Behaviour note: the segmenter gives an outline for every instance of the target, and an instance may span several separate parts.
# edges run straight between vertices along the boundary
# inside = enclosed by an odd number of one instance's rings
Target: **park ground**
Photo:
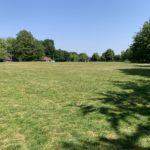
[[[150,149],[150,64],[111,63],[48,63],[33,62],[29,63],[0,63],[0,150],[102,150],[117,150],[121,149],[130,150],[146,150]]]

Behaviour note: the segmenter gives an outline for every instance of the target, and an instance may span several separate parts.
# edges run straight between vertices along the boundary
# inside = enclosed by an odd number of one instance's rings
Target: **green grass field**
[[[31,63],[1,63],[0,66],[0,150],[111,150],[124,150],[122,149],[131,150],[146,150],[150,149],[150,65],[122,63],[39,63],[33,62]]]

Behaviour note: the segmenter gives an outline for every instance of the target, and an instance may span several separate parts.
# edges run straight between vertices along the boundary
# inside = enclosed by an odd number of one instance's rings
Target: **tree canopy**
[[[9,57],[14,61],[38,61],[42,59],[44,55],[45,56],[49,57],[52,59],[56,61],[62,61],[60,62],[69,61],[88,61],[89,58],[87,54],[85,53],[81,53],[79,54],[75,52],[69,52],[65,50],[57,49],[55,48],[55,44],[53,40],[51,39],[49,39],[39,40],[34,37],[31,32],[25,30],[21,30],[16,36],[16,38],[12,38],[10,37],[5,39],[3,38],[0,39],[0,61],[5,61],[7,57]]]
[[[0,41],[0,61],[4,61],[4,59],[5,59],[7,55],[6,46],[6,41],[5,40],[1,38]]]
[[[85,53],[80,53],[79,56],[79,61],[83,62],[87,62],[88,60],[88,55]]]
[[[100,57],[98,53],[94,53],[91,58],[91,61],[99,61],[100,59]]]
[[[134,62],[150,62],[150,21],[146,21],[148,22],[145,22],[142,28],[136,35],[134,38],[134,40],[130,48],[131,48],[131,52],[130,52],[131,54],[129,59]]]
[[[102,55],[106,61],[113,61],[115,56],[115,54],[113,50],[111,49],[109,49],[105,51]]]
[[[14,48],[13,58],[18,61],[26,61],[39,60],[44,54],[44,48],[40,42],[33,37],[32,33],[25,30],[20,31],[17,35],[16,40],[16,42]]]
[[[68,52],[68,51],[60,49],[56,49],[54,40],[50,39],[39,40],[34,37],[31,32],[25,30],[21,30],[16,36],[16,38],[0,38],[0,61],[4,61],[8,58],[9,58],[14,61],[38,61],[45,56],[49,57],[54,60],[62,62],[67,61],[77,62],[78,61],[82,62],[91,61],[124,61],[128,60],[134,62],[149,63],[150,61],[150,21],[146,21],[148,22],[145,22],[142,28],[135,36],[133,42],[129,48],[125,51],[122,51],[121,55],[115,55],[114,50],[110,49],[106,50],[101,56],[97,53],[93,53],[93,54],[90,59],[89,56],[85,53]]]

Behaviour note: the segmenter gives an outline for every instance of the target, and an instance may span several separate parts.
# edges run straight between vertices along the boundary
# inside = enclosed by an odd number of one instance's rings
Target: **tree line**
[[[32,33],[25,30],[21,30],[17,35],[16,38],[0,38],[0,61],[10,60],[15,61],[40,61],[42,57],[47,56],[45,57],[49,57],[52,59],[56,61],[62,62],[69,61],[75,62],[80,61],[80,62],[95,61],[111,61],[119,59],[120,57],[115,56],[114,51],[110,49],[108,50],[101,56],[100,57],[98,53],[94,53],[92,57],[90,57],[85,53],[81,53],[79,54],[75,52],[69,52],[65,50],[57,49],[55,47],[54,41],[50,39],[40,40],[36,39],[32,34]]]
[[[101,56],[97,53],[94,53],[91,58],[85,53],[81,53],[79,54],[75,52],[69,52],[65,50],[57,49],[55,48],[55,44],[53,40],[51,39],[39,40],[34,37],[31,32],[29,32],[25,30],[20,31],[16,36],[16,38],[0,38],[0,61],[40,61],[44,56],[49,57],[54,60],[56,61],[63,62],[67,61],[76,62],[81,61],[79,62],[94,61],[129,61],[134,62],[149,63],[150,61],[150,21],[146,21],[148,22],[145,22],[142,28],[135,36],[133,42],[127,50],[123,51],[122,51],[121,55],[117,55],[113,52],[115,51],[111,49],[106,50]]]
[[[114,61],[128,61],[138,63],[150,63],[150,20],[148,21],[146,21],[143,26],[137,34],[133,37],[133,41],[132,43],[127,50],[121,52],[121,55],[115,55],[111,49],[108,50],[100,56],[96,53],[92,56],[93,58],[91,59],[96,60]]]
[[[122,52],[122,59],[124,60],[128,60],[132,62],[145,63],[150,63],[150,20],[148,21],[146,21],[143,26],[138,33],[137,32],[133,39],[133,42],[127,50]]]

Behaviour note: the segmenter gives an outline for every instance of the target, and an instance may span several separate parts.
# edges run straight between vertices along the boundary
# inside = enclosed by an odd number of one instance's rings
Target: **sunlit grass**
[[[1,63],[0,66],[0,150],[19,150],[50,150],[69,149],[73,150],[92,149],[96,150],[101,149],[136,149],[146,149],[150,148],[150,129],[149,125],[150,115],[150,83],[150,65],[146,65],[123,63],[39,63],[34,62],[30,63]]]

